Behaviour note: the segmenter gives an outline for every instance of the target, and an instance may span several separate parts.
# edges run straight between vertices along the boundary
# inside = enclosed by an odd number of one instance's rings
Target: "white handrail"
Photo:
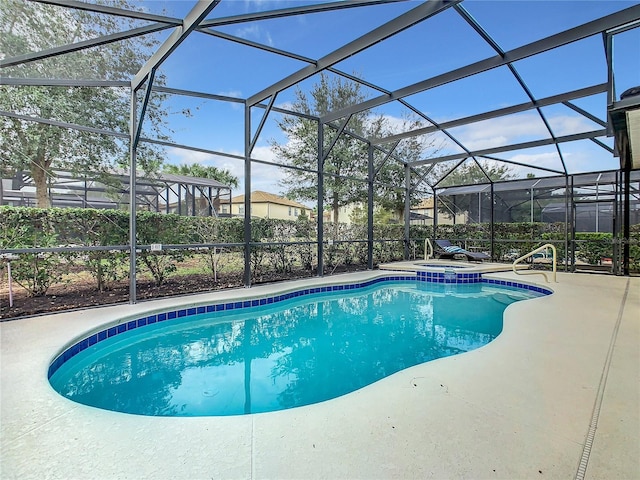
[[[433,247],[428,237],[425,240],[424,252],[425,254],[425,261],[430,260],[428,259],[433,258]],[[429,248],[429,253],[427,253],[427,245]]]
[[[539,247],[528,253],[520,257],[513,262],[512,267],[514,273],[519,274],[540,274],[544,276],[547,283],[550,283],[546,272],[537,270],[533,271],[530,270],[525,272],[521,272],[516,269],[516,265],[526,259],[541,251],[551,248],[552,252],[552,267],[553,279],[554,283],[557,283],[556,270],[557,272],[557,252],[555,246],[549,243]]]

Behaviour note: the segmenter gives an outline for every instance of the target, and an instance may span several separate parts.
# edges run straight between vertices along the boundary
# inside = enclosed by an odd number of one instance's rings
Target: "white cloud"
[[[562,164],[558,155],[556,152],[539,152],[541,153],[525,154],[521,153],[508,157],[506,156],[503,158],[516,162],[535,167],[549,168],[555,170],[562,171]],[[529,172],[529,168],[523,167],[513,166],[513,172],[517,175],[524,171]]]
[[[540,139],[550,138],[550,134],[540,116],[535,113],[529,113],[492,119],[457,128],[451,129],[451,133],[465,146],[472,151],[507,145]],[[584,117],[564,115],[546,117],[555,137],[579,133],[595,129],[594,124]]]
[[[211,165],[213,160],[218,157],[207,153],[200,152],[173,147],[171,147],[166,150],[171,164],[172,163],[179,164],[202,164]]]
[[[527,114],[513,117],[511,116],[488,120],[451,130],[451,132],[465,147],[472,151],[501,146],[524,141],[523,139],[540,138],[544,138],[549,136],[548,132],[545,127],[539,116],[535,114]]]
[[[236,29],[235,34],[237,36],[244,39],[256,41],[267,45],[273,48],[274,43],[271,35],[269,31],[258,25],[249,25],[251,26],[246,26]]]
[[[232,91],[220,92],[219,91],[218,95],[235,98],[241,99],[243,98],[242,93],[240,90],[230,90]]]
[[[547,118],[552,130],[556,136],[572,135],[573,134],[596,130],[602,128],[602,127],[592,122],[584,117],[563,115],[558,115],[558,116]]]

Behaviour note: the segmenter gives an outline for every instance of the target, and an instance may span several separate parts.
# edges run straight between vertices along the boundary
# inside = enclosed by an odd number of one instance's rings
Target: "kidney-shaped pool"
[[[320,402],[352,392],[403,369],[438,358],[464,353],[487,344],[501,332],[505,308],[511,303],[544,295],[543,289],[513,288],[483,283],[445,285],[413,280],[378,280],[365,284],[314,288],[273,297],[217,304],[155,314],[106,328],[68,347],[49,368],[50,384],[63,396],[86,405],[126,413],[157,416],[224,416],[281,410]]]

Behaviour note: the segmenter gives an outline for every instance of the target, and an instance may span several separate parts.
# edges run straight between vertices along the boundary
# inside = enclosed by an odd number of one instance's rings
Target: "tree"
[[[278,121],[278,125],[288,139],[287,143],[281,144],[272,139],[271,145],[283,164],[307,169],[312,171],[285,169],[285,177],[281,182],[287,197],[301,201],[314,201],[317,197],[317,143],[318,128],[316,121],[296,116],[285,116]],[[339,208],[352,203],[365,202],[367,198],[368,147],[366,143],[344,133],[338,140],[324,162],[324,202],[332,210],[335,225],[339,222]],[[361,89],[361,84],[338,77],[332,78],[323,73],[310,92],[310,96],[298,89],[292,107],[293,111],[320,117],[332,111],[363,102],[366,98]],[[380,169],[377,179],[383,183],[397,185],[399,190],[381,185],[375,187],[376,199],[383,207],[397,212],[404,208],[404,166],[394,159],[389,159]],[[354,114],[347,125],[347,130],[363,138],[380,138],[396,132],[392,126],[389,118],[381,115],[375,116],[367,111]],[[424,138],[416,138],[403,142],[396,154],[410,161],[416,159],[433,145]],[[405,117],[399,130],[418,128],[423,124],[418,120]],[[324,126],[324,145],[329,147],[336,133],[335,128]],[[379,163],[383,160],[376,158]]]
[[[205,166],[198,164],[183,164],[179,165],[169,164],[165,164],[162,169],[168,173],[193,177],[198,178],[204,178],[216,180],[229,187],[237,188],[239,184],[238,178],[232,174],[228,169],[221,169],[214,166]]]
[[[36,186],[37,206],[50,207],[47,185],[54,177],[56,168],[67,169],[79,174],[87,171],[107,174],[115,166],[128,167],[128,143],[109,135],[70,129],[6,117],[0,117],[0,134],[4,140],[0,145],[0,154],[13,174],[29,173]],[[134,20],[19,0],[0,0],[0,49],[6,58],[93,38],[139,26]],[[0,86],[0,109],[18,114],[55,120],[117,132],[128,132],[130,104],[129,89],[108,87],[10,86]],[[157,42],[154,38],[138,37],[102,46],[2,69],[3,76],[44,78],[130,80],[144,62]],[[168,139],[165,121],[167,113],[161,106],[162,96],[153,94],[144,126],[155,137],[164,140]],[[163,160],[162,151],[148,144],[141,143],[138,150],[138,167],[147,173],[156,172]],[[127,0],[117,0],[109,4],[122,8],[133,9]],[[163,83],[162,75],[157,75],[156,83]]]

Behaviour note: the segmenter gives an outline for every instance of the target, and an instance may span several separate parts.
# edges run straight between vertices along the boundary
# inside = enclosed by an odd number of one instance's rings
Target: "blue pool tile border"
[[[553,291],[549,289],[542,287],[527,284],[519,282],[503,280],[482,278],[482,283],[484,283],[502,286],[523,289],[528,290],[545,295],[549,295],[553,293]]]
[[[416,272],[418,282],[420,281],[449,284],[464,284],[477,283],[482,281],[482,273],[461,273],[451,270],[446,270],[443,272],[419,271]]]
[[[397,275],[380,277],[358,283],[339,285],[331,285],[306,288],[273,296],[254,299],[217,303],[204,306],[191,307],[149,315],[134,319],[128,319],[117,325],[108,327],[77,342],[58,355],[50,365],[48,371],[48,379],[66,362],[89,347],[122,333],[146,326],[178,318],[182,318],[205,313],[220,312],[273,304],[293,298],[319,293],[326,293],[364,288],[383,282],[396,281],[418,281],[449,284],[457,284],[486,283],[529,290],[546,295],[552,294],[552,290],[517,282],[482,278],[481,273],[460,273],[448,271],[443,272],[425,272],[419,271],[414,275]]]

